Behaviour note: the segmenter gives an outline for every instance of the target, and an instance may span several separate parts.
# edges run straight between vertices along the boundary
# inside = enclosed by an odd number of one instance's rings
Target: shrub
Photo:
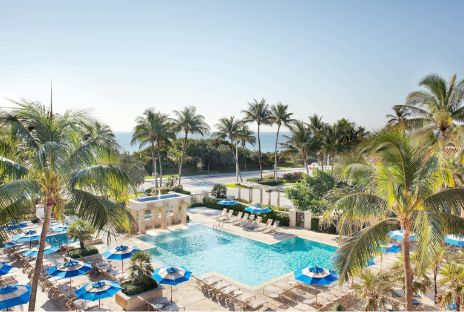
[[[182,194],[191,195],[191,192],[183,189],[183,188],[182,184],[181,186],[176,186],[171,188],[171,191]]]
[[[157,282],[151,277],[154,271],[150,261],[150,255],[145,252],[137,252],[131,257],[130,270],[130,280],[125,282],[121,284],[122,288],[122,292],[128,295],[135,295],[152,289],[157,287]]]
[[[31,219],[31,222],[35,224],[39,223],[40,221],[41,220],[37,217],[35,217]]]
[[[95,232],[95,230],[91,225],[91,224],[86,221],[81,219],[78,219],[72,223],[69,227],[67,231],[67,232],[71,239],[79,240],[80,245],[80,249],[84,249],[85,247],[84,242],[92,239]]]
[[[285,181],[290,182],[294,182],[301,179],[303,177],[303,173],[301,172],[286,172],[288,173],[284,173],[283,178]]]
[[[211,192],[212,196],[214,196],[218,198],[225,198],[227,195],[227,188],[225,185],[221,184],[215,184],[213,187]]]
[[[122,283],[121,284],[122,292],[127,295],[130,296],[136,295],[155,288],[157,287],[157,284],[155,280],[151,279],[147,281],[147,284],[143,285],[135,285],[130,281],[126,281]]]
[[[79,258],[88,256],[96,254],[98,254],[98,250],[96,247],[92,246],[90,247],[86,247],[83,249],[76,249],[69,252],[69,257],[74,258]]]

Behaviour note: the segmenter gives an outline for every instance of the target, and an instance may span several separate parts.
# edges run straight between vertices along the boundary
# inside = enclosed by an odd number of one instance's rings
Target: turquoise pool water
[[[157,260],[167,264],[185,265],[195,274],[199,275],[210,272],[217,272],[252,287],[257,286],[269,280],[279,277],[302,267],[310,265],[316,265],[331,269],[331,261],[336,248],[331,246],[299,238],[293,238],[271,245],[262,243],[222,231],[212,229],[202,224],[189,225],[188,229],[177,230],[155,236],[141,236],[141,240],[154,244],[155,247],[149,250],[152,256]]]
[[[166,199],[178,197],[181,195],[177,194],[162,194],[164,195],[151,196],[136,198],[133,200],[140,202],[154,201],[162,199]]]

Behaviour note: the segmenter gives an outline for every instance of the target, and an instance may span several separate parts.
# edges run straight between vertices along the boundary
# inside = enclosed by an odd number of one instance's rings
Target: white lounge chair
[[[245,227],[246,227],[250,224],[252,224],[252,222],[256,219],[256,215],[251,214],[248,220],[249,221],[242,222],[244,223],[240,223],[240,226]]]
[[[257,218],[253,221],[252,221],[245,225],[245,228],[248,229],[255,229],[260,226],[258,225],[261,224],[262,216],[257,216]]]
[[[225,208],[224,207],[220,215],[215,217],[216,220],[218,220],[226,216],[227,214],[227,209]]]
[[[245,213],[244,216],[241,221],[236,223],[235,225],[243,226],[241,225],[244,224],[249,221],[246,221],[249,219],[250,215],[249,213]]]
[[[268,230],[271,226],[273,221],[274,220],[269,218],[265,224],[261,223],[255,231],[263,231]]]
[[[226,216],[221,220],[225,222],[230,222],[232,219],[234,211],[233,209],[230,209]]]
[[[277,232],[280,221],[278,220],[276,220],[272,226],[268,229],[262,232],[265,233],[269,234]]]
[[[239,212],[234,218],[233,217],[231,221],[232,223],[233,224],[234,224],[239,221],[241,221],[245,213],[246,212]]]

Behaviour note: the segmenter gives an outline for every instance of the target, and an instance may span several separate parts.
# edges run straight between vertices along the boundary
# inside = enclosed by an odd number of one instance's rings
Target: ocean
[[[132,135],[132,132],[115,132],[116,139],[121,147],[126,151],[130,153],[138,151],[138,144],[132,146],[130,143]],[[274,150],[275,138],[276,132],[261,132],[261,147],[263,152],[273,152]],[[285,139],[282,135],[289,135],[289,133],[284,131],[280,133],[279,138],[279,143],[284,143]],[[254,147],[250,145],[246,147],[252,150],[257,150],[257,142]],[[199,139],[203,137],[195,135],[191,138],[197,138]],[[211,135],[206,135],[202,138],[207,138]]]

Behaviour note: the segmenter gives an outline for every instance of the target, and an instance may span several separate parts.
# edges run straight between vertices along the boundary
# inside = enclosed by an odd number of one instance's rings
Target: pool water
[[[198,224],[194,224],[185,229],[177,230],[155,236],[147,235],[140,237],[142,241],[154,244],[154,248],[148,250],[155,260],[168,264],[184,265],[195,274],[199,275],[210,272],[218,272],[251,287],[257,286],[272,279],[279,277],[302,267],[318,265],[330,269],[332,268],[332,257],[337,248],[335,247],[296,237],[270,245],[245,238],[226,232]]]
[[[140,202],[154,201],[162,199],[166,199],[173,198],[181,196],[177,194],[162,194],[164,195],[151,196],[136,198],[133,200]]]

